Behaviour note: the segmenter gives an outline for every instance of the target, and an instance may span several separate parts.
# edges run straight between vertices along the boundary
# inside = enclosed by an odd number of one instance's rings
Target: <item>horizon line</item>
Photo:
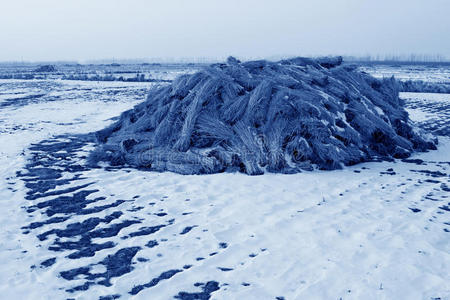
[[[142,64],[146,63],[151,64],[204,64],[217,63],[226,61],[226,57],[161,57],[139,58],[113,58],[85,59],[69,59],[47,60],[0,60],[0,64],[79,64],[83,65],[96,64]],[[378,54],[374,55],[342,55],[330,54],[328,55],[275,55],[267,57],[244,57],[234,56],[243,61],[262,60],[276,61],[289,58],[300,57],[316,58],[323,57],[336,57],[341,56],[346,62],[383,62],[420,63],[450,63],[450,57],[439,54],[422,54],[382,55]]]

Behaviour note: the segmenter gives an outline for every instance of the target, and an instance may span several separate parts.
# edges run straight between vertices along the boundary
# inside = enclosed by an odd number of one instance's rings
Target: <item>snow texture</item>
[[[3,299],[294,299],[450,299],[449,193],[450,185],[450,94],[400,93],[411,118],[419,127],[440,135],[439,150],[414,154],[410,159],[365,163],[339,170],[253,176],[235,173],[225,173],[206,176],[186,176],[169,172],[159,173],[119,167],[88,168],[85,157],[93,147],[88,132],[112,124],[111,118],[141,102],[146,96],[148,84],[132,82],[100,82],[52,80],[0,80],[0,128],[0,198],[3,202],[0,217],[0,259],[2,263],[0,274],[0,293]]]
[[[409,157],[412,152],[436,148],[436,141],[419,133],[408,124],[408,114],[404,109],[404,103],[399,97],[399,88],[395,79],[378,79],[358,70],[353,66],[343,65],[340,57],[322,58],[318,59],[300,58],[271,62],[262,60],[241,62],[231,56],[225,64],[214,64],[196,73],[180,76],[171,84],[151,89],[146,101],[123,113],[118,121],[105,129],[97,132],[98,147],[90,156],[90,162],[108,161],[113,165],[127,165],[157,171],[170,171],[183,174],[202,174],[235,171],[256,175],[266,172],[283,173],[297,173],[303,169],[310,170],[315,167],[326,170],[340,168],[344,165],[353,165],[365,161]]]

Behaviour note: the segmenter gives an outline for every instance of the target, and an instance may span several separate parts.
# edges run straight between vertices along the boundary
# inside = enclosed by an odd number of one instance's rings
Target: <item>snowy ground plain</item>
[[[411,160],[366,163],[336,171],[315,171],[292,175],[270,174],[254,177],[241,174],[220,174],[201,176],[186,176],[169,173],[144,172],[132,169],[84,168],[84,157],[93,145],[89,141],[77,140],[76,134],[91,132],[112,123],[111,119],[144,99],[150,83],[65,81],[57,80],[0,80],[0,199],[3,210],[0,216],[0,293],[4,299],[194,299],[337,299],[450,299],[450,172],[449,95],[403,93],[411,118],[424,127],[441,132],[438,150],[414,155]],[[76,203],[76,206],[59,206],[60,202]]]

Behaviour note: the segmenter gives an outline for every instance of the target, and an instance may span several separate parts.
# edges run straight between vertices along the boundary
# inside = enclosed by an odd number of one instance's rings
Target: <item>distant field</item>
[[[140,82],[152,82],[171,81],[177,76],[181,74],[192,72],[203,66],[199,64],[153,64],[143,63],[141,64],[90,64],[86,65],[78,64],[59,64],[53,65],[31,64],[0,64],[0,79],[31,79],[72,80],[95,81],[117,81]]]

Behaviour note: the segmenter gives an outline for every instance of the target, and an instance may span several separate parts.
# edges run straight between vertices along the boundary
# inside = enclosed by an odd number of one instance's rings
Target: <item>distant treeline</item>
[[[445,65],[450,64],[450,60],[444,56],[437,54],[433,55],[417,54],[412,54],[408,55],[379,55],[371,56],[373,55],[361,56],[343,56],[345,62],[353,62],[375,64],[391,64],[395,65],[400,64],[412,64],[435,65]]]

